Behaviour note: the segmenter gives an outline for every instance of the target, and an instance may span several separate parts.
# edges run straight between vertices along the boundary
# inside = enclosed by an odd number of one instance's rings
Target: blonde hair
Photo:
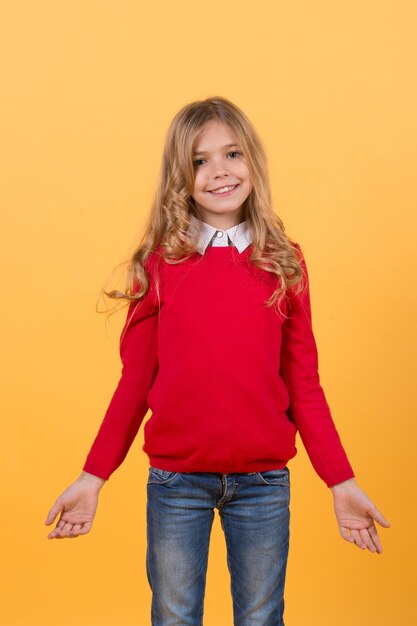
[[[125,293],[115,289],[109,292],[103,291],[109,298],[137,301],[144,297],[150,286],[149,275],[147,271],[147,258],[160,247],[162,257],[167,263],[176,264],[184,261],[197,251],[196,247],[188,231],[191,213],[198,217],[192,196],[195,174],[193,155],[197,141],[206,124],[213,120],[225,123],[235,136],[246,161],[253,183],[253,187],[242,208],[242,220],[246,220],[252,236],[253,249],[249,258],[256,266],[277,276],[277,287],[266,302],[266,306],[275,306],[281,311],[280,305],[289,287],[297,293],[304,287],[301,249],[285,233],[283,222],[273,211],[266,155],[260,139],[253,126],[241,109],[224,97],[211,97],[204,100],[191,102],[178,111],[171,123],[166,135],[157,188],[142,238],[128,262]]]

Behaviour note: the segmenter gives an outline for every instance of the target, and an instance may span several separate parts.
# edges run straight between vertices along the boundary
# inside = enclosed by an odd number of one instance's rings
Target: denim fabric
[[[201,626],[203,622],[203,610],[210,535],[214,516],[214,508],[218,508],[227,548],[227,562],[230,573],[233,605],[234,626],[284,626],[284,588],[289,544],[290,498],[290,477],[288,468],[261,472],[228,474],[172,472],[150,467],[147,485],[147,574],[152,593],[151,617],[153,626]]]

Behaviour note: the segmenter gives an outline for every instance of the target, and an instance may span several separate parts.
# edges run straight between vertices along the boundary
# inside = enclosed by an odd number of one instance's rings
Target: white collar
[[[237,225],[225,230],[219,229],[212,226],[195,217],[193,214],[190,214],[190,225],[187,231],[193,239],[198,251],[202,256],[205,252],[207,247],[215,234],[219,230],[229,236],[240,253],[241,253],[252,243],[252,239],[246,220]]]

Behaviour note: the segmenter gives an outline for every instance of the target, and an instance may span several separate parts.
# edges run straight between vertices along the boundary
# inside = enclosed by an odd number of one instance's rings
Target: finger
[[[388,521],[377,508],[374,504],[371,508],[370,513],[375,520],[382,526],[387,528],[390,527],[390,523]]]
[[[354,529],[350,529],[350,533],[353,538],[355,543],[358,547],[362,549],[366,549],[366,546],[363,541],[360,535],[358,530]]]
[[[56,537],[56,529],[55,529],[49,533],[47,537],[48,539],[52,539]]]
[[[47,517],[45,521],[45,525],[50,525],[56,518],[58,514],[62,511],[63,507],[60,503],[59,505],[59,500],[57,500],[52,507],[48,513]]]
[[[376,548],[371,537],[369,533],[369,528],[364,528],[366,529],[361,529],[360,528],[359,533],[363,542],[366,546],[371,552],[375,552]]]
[[[92,525],[92,522],[85,522],[79,532],[80,536],[81,535],[87,534],[90,530]]]
[[[73,524],[69,522],[65,522],[65,524],[61,529],[61,537],[70,537],[73,528]]]
[[[65,527],[66,523],[66,521],[61,518],[58,521],[56,526],[53,532],[53,535],[58,538],[59,538],[62,536],[62,532]]]
[[[354,543],[354,539],[348,534],[347,528],[343,527],[339,527],[340,533],[343,538],[344,539],[349,542],[352,543]]]
[[[70,533],[70,537],[77,537],[80,533],[81,528],[82,530],[82,524],[74,524],[71,532]]]
[[[54,538],[60,539],[69,537],[69,530],[72,529],[72,524],[69,523],[62,519],[60,519],[54,531],[51,532],[50,538]]]
[[[57,539],[61,538],[61,529],[56,526],[55,529],[48,534],[48,539],[50,539],[57,538]]]
[[[378,554],[382,554],[382,545],[381,545],[377,531],[377,529],[372,525],[368,530],[374,544],[376,548]]]
[[[48,534],[48,539],[53,539],[74,538],[80,535],[87,534],[90,530],[93,522],[87,522],[83,524],[73,524],[72,530],[68,531],[69,526],[66,525],[70,523],[60,519],[55,529]]]

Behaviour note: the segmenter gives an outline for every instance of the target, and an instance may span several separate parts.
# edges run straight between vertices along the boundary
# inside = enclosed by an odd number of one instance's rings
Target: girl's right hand
[[[48,535],[48,539],[58,538],[70,538],[85,534],[90,531],[98,504],[98,498],[100,490],[106,481],[101,478],[83,471],[78,479],[67,488],[58,498],[48,513],[45,524],[49,525],[53,523],[59,513],[61,514],[56,526]]]

